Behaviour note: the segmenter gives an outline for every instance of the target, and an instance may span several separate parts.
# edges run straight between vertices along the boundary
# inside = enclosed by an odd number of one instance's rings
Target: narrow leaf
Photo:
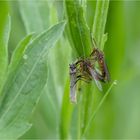
[[[90,53],[90,47],[91,43],[90,40],[90,35],[88,27],[86,22],[85,17],[83,10],[83,8],[79,1],[78,0],[74,0],[68,1],[70,0],[65,0],[65,7],[67,15],[68,21],[68,30],[69,28],[68,32],[69,38],[71,42],[73,48],[79,56],[88,56]]]
[[[103,1],[97,1],[96,5],[96,9],[95,14],[93,27],[92,32],[93,30],[93,35],[97,43],[98,47],[102,48],[104,47],[100,45],[104,45],[105,41],[104,36],[105,27],[107,19],[107,16],[109,4],[109,0],[105,0]]]
[[[9,67],[9,69],[8,69],[10,74],[11,74],[13,70],[14,73],[14,71],[17,67],[20,61],[24,54],[26,48],[31,41],[31,40],[33,36],[33,34],[29,34],[31,35],[26,36],[18,45],[14,51],[13,53]]]
[[[67,80],[65,89],[62,103],[62,107],[61,114],[60,119],[61,117],[60,122],[60,129],[59,127],[60,131],[60,139],[67,139],[69,137],[69,133],[71,118],[72,117],[73,105],[70,101],[69,96],[69,92],[70,90],[69,85],[71,83]]]
[[[15,68],[16,73],[11,81],[6,83],[5,87],[3,91],[4,93],[3,100],[1,101],[0,108],[0,138],[17,138],[23,134],[29,129],[31,125],[28,122],[29,117],[35,106],[41,94],[42,90],[46,83],[47,78],[47,74],[46,55],[48,52],[49,48],[53,47],[56,42],[61,36],[64,29],[65,23],[66,22],[62,22],[54,26],[47,31],[44,32],[38,36],[28,45],[23,57],[20,60],[18,65],[16,69]],[[15,66],[14,62],[12,66]]]

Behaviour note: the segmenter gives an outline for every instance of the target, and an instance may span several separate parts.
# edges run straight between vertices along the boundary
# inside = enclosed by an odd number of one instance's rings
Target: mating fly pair
[[[71,102],[75,103],[77,102],[76,93],[76,86],[78,81],[81,80],[87,82],[89,82],[93,80],[95,81],[95,83],[100,91],[102,91],[102,86],[100,82],[105,82],[103,83],[109,82],[110,78],[106,63],[105,62],[104,53],[100,50],[98,48],[94,48],[92,52],[89,57],[82,59],[77,60],[75,63],[71,64],[70,65],[70,98]],[[98,69],[97,67],[98,64]]]

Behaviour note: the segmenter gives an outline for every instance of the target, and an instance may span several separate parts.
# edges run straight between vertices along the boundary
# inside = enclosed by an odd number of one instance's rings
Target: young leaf
[[[107,42],[107,37],[106,33],[104,36],[105,27],[107,19],[107,16],[109,4],[109,0],[105,0],[107,1],[97,1],[96,5],[96,9],[95,14],[93,28],[93,35],[96,41],[99,48],[103,49],[105,42],[106,40]]]
[[[8,43],[10,31],[10,17],[8,15],[8,9],[7,2],[1,1],[0,4],[0,10],[1,8],[0,17],[0,93],[1,91],[5,81],[7,71],[8,61]]]
[[[16,66],[14,74],[13,79],[7,82],[3,91],[4,96],[3,97],[0,106],[0,138],[17,138],[19,137],[27,131],[31,126],[28,121],[29,117],[35,106],[41,94],[41,92],[43,88],[46,83],[47,77],[46,55],[48,52],[49,48],[53,47],[56,42],[61,36],[64,29],[65,23],[66,22],[61,22],[43,33],[35,38],[34,39],[30,44],[28,44],[27,48],[24,53],[23,57],[19,60],[18,65],[14,65],[16,61],[13,61],[12,66]],[[18,51],[13,55],[17,55]]]
[[[73,45],[72,46],[78,55],[83,57],[84,55],[84,57],[89,55],[90,53],[90,45],[91,47],[90,42],[91,44],[90,39],[90,34],[84,15],[83,8],[79,1],[78,0],[74,0],[68,1],[70,0],[65,0],[65,7],[67,15],[68,20],[69,22],[68,21],[68,26],[69,28],[68,33],[70,40]]]
[[[11,75],[12,71],[13,73],[14,71],[17,67],[20,61],[23,56],[24,52],[25,52],[26,48],[31,41],[31,40],[33,36],[33,34],[29,34],[31,35],[27,35],[18,45],[14,51],[12,56],[10,64],[8,70]]]

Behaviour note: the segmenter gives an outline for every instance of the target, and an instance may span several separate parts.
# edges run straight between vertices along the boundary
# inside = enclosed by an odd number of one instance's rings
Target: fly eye
[[[101,55],[99,58],[101,62],[103,58],[103,57]]]
[[[99,60],[103,60],[104,58],[102,54],[99,54]]]
[[[70,69],[73,70],[76,68],[75,65],[70,65]]]

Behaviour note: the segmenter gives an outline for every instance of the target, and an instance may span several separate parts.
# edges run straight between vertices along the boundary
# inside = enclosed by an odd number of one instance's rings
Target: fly
[[[109,82],[110,80],[110,75],[108,70],[107,65],[105,61],[105,58],[103,52],[97,48],[94,48],[93,51],[90,56],[93,57],[94,61],[96,60],[98,62],[100,69],[101,73],[99,77],[100,77],[99,80],[103,82]]]
[[[102,90],[102,86],[100,82],[105,82],[103,83],[109,82],[110,78],[110,76],[105,60],[104,53],[95,46],[96,44],[95,40],[93,41],[94,48],[89,57],[78,60],[75,63],[71,64],[70,65],[70,96],[71,102],[75,103],[77,102],[76,93],[76,86],[78,81],[80,80],[84,81],[88,83],[93,80],[94,80],[96,85],[101,92]],[[97,63],[99,67],[97,70],[96,66],[96,62]]]
[[[102,77],[94,68],[92,64],[91,65],[91,60],[89,59],[80,59],[82,60],[78,60],[76,63],[70,64],[70,98],[71,102],[75,103],[77,102],[76,93],[76,86],[78,81],[81,80],[88,83],[93,80],[94,80],[96,85],[101,92],[102,90],[102,86],[100,82],[98,81],[101,81]]]

